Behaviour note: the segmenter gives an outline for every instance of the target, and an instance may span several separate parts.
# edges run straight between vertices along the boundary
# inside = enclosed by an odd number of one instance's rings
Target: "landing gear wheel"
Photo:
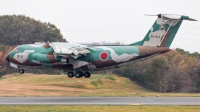
[[[85,72],[84,75],[85,78],[88,78],[92,75],[88,72]]]
[[[83,75],[84,74],[80,71],[78,71],[75,73],[75,77],[78,78],[82,77]]]
[[[23,74],[25,71],[22,69],[20,69],[19,72],[21,74]]]
[[[69,78],[73,78],[74,77],[74,73],[72,72],[68,72],[67,74]]]

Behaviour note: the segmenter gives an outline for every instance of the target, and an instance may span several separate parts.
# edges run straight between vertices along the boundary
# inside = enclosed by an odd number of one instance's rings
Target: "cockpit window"
[[[14,51],[14,52],[18,53],[16,52],[20,52],[20,49],[19,48],[15,48]]]

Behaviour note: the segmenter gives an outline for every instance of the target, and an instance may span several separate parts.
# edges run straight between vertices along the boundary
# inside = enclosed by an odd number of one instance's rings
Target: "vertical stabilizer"
[[[143,39],[143,40],[133,43],[130,45],[143,46],[153,46],[158,47],[156,46],[165,47],[170,47],[171,44],[181,24],[183,20],[196,21],[195,19],[192,19],[187,16],[180,15],[166,14],[157,14],[159,15],[155,15],[158,17],[146,35]],[[150,16],[152,16],[151,14]]]

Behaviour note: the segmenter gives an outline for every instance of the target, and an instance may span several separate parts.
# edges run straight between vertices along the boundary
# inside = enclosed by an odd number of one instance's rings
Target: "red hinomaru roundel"
[[[103,52],[100,54],[100,58],[102,61],[106,61],[107,60],[109,56],[107,52]]]

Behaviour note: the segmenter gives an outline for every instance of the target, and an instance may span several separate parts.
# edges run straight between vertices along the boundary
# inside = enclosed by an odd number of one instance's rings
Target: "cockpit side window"
[[[21,51],[20,50],[19,48],[15,48],[13,51],[17,53]]]

